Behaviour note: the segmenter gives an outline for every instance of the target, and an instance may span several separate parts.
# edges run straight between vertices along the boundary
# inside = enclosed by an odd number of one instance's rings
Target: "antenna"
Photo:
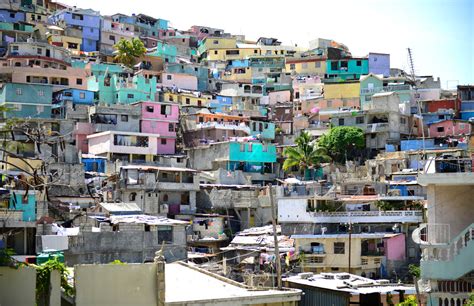
[[[418,87],[416,81],[416,80],[413,57],[411,48],[407,48],[408,53],[408,57],[410,68],[411,77],[413,84],[415,92],[414,99],[415,97],[415,102],[417,105],[417,110],[419,117],[422,133],[422,144],[423,152],[421,160],[425,159],[426,154],[425,139],[424,124],[421,109],[421,101],[419,100]],[[426,167],[426,166],[423,162],[424,171],[425,173]]]

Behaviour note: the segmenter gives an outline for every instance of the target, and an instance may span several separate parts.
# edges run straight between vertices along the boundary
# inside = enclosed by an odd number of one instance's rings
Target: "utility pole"
[[[352,224],[353,223],[349,222],[349,249],[348,256],[349,254],[348,261],[348,272],[350,275],[351,271],[351,245],[352,229]]]
[[[281,263],[279,249],[277,233],[276,221],[276,217],[275,206],[273,201],[272,190],[272,184],[268,184],[267,186],[270,199],[271,208],[272,212],[272,224],[273,228],[275,256],[276,260],[277,284],[277,289],[280,290],[282,289],[281,268]]]

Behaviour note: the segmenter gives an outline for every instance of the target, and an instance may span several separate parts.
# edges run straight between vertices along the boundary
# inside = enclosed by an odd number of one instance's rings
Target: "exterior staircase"
[[[420,263],[421,267],[421,277],[425,279],[456,280],[474,271],[474,223],[466,228],[448,243],[430,243],[420,235],[424,228],[416,233],[414,232],[414,240],[422,241],[420,244],[423,249],[422,259]]]

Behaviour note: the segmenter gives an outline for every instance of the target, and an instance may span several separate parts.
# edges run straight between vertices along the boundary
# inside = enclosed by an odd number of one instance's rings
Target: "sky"
[[[170,1],[136,0],[60,0],[59,2],[83,8],[90,8],[100,11],[102,15],[109,15],[120,12],[126,14],[141,13],[155,17],[169,20],[172,27],[186,31],[193,25],[203,25],[222,29],[233,34],[244,34],[248,40],[255,40],[262,36],[277,38],[284,43],[306,47],[309,41],[318,38],[332,39],[347,45],[354,56],[364,56],[371,52],[389,53],[391,57],[391,67],[409,71],[407,47],[412,49],[416,75],[431,75],[441,78],[442,87],[448,89],[460,84],[474,84],[474,0],[309,0],[290,1],[274,0],[263,1],[249,0],[230,1],[226,0],[202,0],[196,1],[174,0]]]

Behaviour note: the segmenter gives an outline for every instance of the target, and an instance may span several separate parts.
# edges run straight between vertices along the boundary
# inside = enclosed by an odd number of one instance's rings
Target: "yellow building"
[[[173,102],[177,102],[182,106],[190,106],[207,107],[212,99],[212,95],[202,94],[198,97],[190,93],[177,93],[167,92],[165,93],[164,94],[164,100],[166,101]]]
[[[229,49],[236,48],[237,44],[236,38],[211,37],[206,37],[201,43],[198,48],[200,53],[204,53],[206,50],[215,49]]]
[[[252,67],[235,67],[230,70],[225,72],[222,77],[223,80],[232,81],[236,81],[246,83],[250,83],[252,79]]]
[[[233,47],[235,48],[221,49],[212,49],[208,50],[208,53],[206,59],[209,61],[223,61],[234,60],[245,59],[251,56],[256,55],[260,55],[260,49],[256,46],[252,48],[239,48]]]
[[[311,58],[287,58],[286,61],[285,69],[287,73],[291,73],[308,75],[318,75],[322,77],[326,74],[326,63],[325,59],[318,57],[313,57]]]
[[[326,83],[324,86],[324,99],[334,99],[353,98],[360,97],[360,84],[357,80],[356,82],[333,83]]]
[[[291,237],[295,239],[295,248],[300,254],[302,271],[319,273],[324,272],[349,272],[349,252],[351,255],[351,273],[360,275],[363,271],[367,276],[371,273],[377,273],[380,268],[384,256],[382,249],[378,247],[386,236],[383,232],[379,234],[372,233],[368,234],[352,234],[350,252],[349,249],[349,234],[304,235],[294,235]]]

